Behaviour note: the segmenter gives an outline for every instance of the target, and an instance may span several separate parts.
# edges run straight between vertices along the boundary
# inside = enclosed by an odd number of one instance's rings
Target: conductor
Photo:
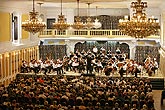
[[[92,59],[93,61],[94,57],[90,51],[87,56],[87,69],[86,67],[87,71],[86,69],[88,75],[88,73],[91,74],[92,74],[93,68]]]

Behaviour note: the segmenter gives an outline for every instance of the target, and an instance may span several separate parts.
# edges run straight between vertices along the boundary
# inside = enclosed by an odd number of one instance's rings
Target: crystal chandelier
[[[43,31],[46,26],[46,23],[44,22],[41,21],[43,20],[38,19],[38,12],[35,12],[34,4],[34,0],[33,1],[33,8],[32,12],[28,12],[30,13],[30,20],[26,20],[25,22],[22,22],[22,28],[26,31],[30,32],[30,33],[34,34],[38,32]]]
[[[70,24],[67,24],[65,17],[62,13],[62,0],[61,1],[61,13],[62,14],[58,15],[58,21],[55,23],[53,23],[53,28],[61,31],[62,30],[67,30],[70,26]]]
[[[95,18],[94,26],[92,26],[96,29],[100,28],[102,25],[97,18],[97,9],[98,7],[96,5],[96,20]]]
[[[94,27],[94,25],[90,16],[90,10],[89,12],[90,4],[92,3],[87,3],[88,7],[88,14],[87,12],[88,15],[87,20],[85,24],[85,28],[88,29],[90,29]]]
[[[125,34],[132,37],[139,38],[144,38],[148,36],[158,34],[160,29],[159,21],[153,17],[151,18],[147,18],[145,12],[145,8],[147,8],[147,2],[141,2],[141,0],[137,0],[137,2],[132,2],[131,5],[131,9],[132,7],[134,12],[132,17],[130,21],[128,18],[128,16],[125,16],[124,19],[120,19],[119,22],[119,30]]]
[[[75,29],[80,29],[84,28],[84,24],[81,22],[81,18],[79,16],[79,0],[77,0],[77,16],[75,17],[75,21],[73,25],[71,26]]]

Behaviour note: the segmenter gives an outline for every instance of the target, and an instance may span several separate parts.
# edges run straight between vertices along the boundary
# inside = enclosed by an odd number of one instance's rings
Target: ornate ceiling
[[[85,8],[87,7],[86,3],[89,2],[93,3],[91,5],[91,9],[93,6],[93,8],[97,6],[100,8],[129,8],[130,4],[133,1],[137,1],[135,0],[80,0],[80,8]],[[35,0],[35,2],[40,3],[38,2],[42,2],[45,3],[41,6],[46,7],[60,7],[60,2],[61,0],[39,0]],[[0,4],[2,4],[4,2],[8,2],[8,4],[10,4],[14,3],[19,5],[20,6],[22,5],[23,6],[27,5],[25,6],[31,5],[32,0],[0,0]],[[165,5],[164,0],[141,0],[143,1],[147,1],[148,5],[148,7],[163,7],[163,9]],[[61,1],[63,1],[63,7],[66,8],[76,8],[76,1],[78,0],[63,0]]]

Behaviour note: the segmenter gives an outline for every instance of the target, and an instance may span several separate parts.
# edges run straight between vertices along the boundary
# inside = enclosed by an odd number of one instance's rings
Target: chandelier
[[[92,26],[96,29],[100,28],[102,25],[97,18],[97,9],[98,7],[96,5],[96,18],[94,24],[93,22],[94,26]]]
[[[137,38],[144,38],[148,36],[158,34],[160,29],[159,21],[153,17],[151,18],[147,18],[145,12],[146,7],[147,9],[147,2],[141,2],[141,0],[137,0],[137,2],[132,2],[131,4],[131,8],[133,8],[133,15],[131,19],[129,21],[128,16],[125,16],[124,19],[120,19],[119,21],[119,25],[118,26],[120,31],[129,36]]]
[[[58,16],[58,21],[55,23],[53,23],[53,28],[59,30],[65,30],[69,28],[70,26],[71,25],[67,24],[65,16],[62,14],[62,4],[62,0],[61,1],[61,14],[59,15]]]
[[[80,18],[79,15],[79,0],[77,0],[77,16],[75,17],[75,21],[73,25],[71,26],[75,29],[80,29],[84,28],[84,24],[82,23]]]
[[[90,13],[90,10],[89,12],[90,4],[92,3],[87,3],[88,7],[88,14],[87,12],[88,15],[87,20],[85,24],[85,28],[88,29],[90,29],[94,27],[94,25],[90,16],[89,17]]]
[[[38,12],[35,12],[34,4],[34,0],[33,1],[33,8],[32,12],[28,12],[31,14],[29,14],[30,16],[30,20],[26,20],[25,22],[22,22],[22,28],[26,31],[30,32],[30,33],[34,34],[38,32],[43,31],[46,26],[46,23],[44,22],[41,21],[43,20],[38,19]]]

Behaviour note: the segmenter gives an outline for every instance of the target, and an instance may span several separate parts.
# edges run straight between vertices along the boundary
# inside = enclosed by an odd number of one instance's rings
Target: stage
[[[107,76],[103,73],[101,73],[93,72],[92,74],[88,74],[85,72],[81,73],[70,71],[65,71],[63,72],[65,73],[60,75],[64,75],[68,76],[66,75],[73,76],[83,76],[81,75],[89,76],[87,75],[92,76],[103,77],[119,77],[117,78],[121,77],[119,73],[117,72],[116,71],[113,75],[112,73],[108,76]],[[142,78],[164,78],[160,70],[158,69],[155,73],[155,75],[153,72],[152,76],[150,76],[144,71],[137,75],[137,77]],[[36,76],[41,75],[46,75],[42,73],[44,72],[40,72],[36,74],[34,73],[29,72],[31,73],[17,73],[20,75],[38,75]],[[124,74],[123,77],[135,77],[135,75],[129,74],[128,75]],[[51,72],[49,73],[45,74],[47,75],[57,75],[57,73],[55,72]]]

